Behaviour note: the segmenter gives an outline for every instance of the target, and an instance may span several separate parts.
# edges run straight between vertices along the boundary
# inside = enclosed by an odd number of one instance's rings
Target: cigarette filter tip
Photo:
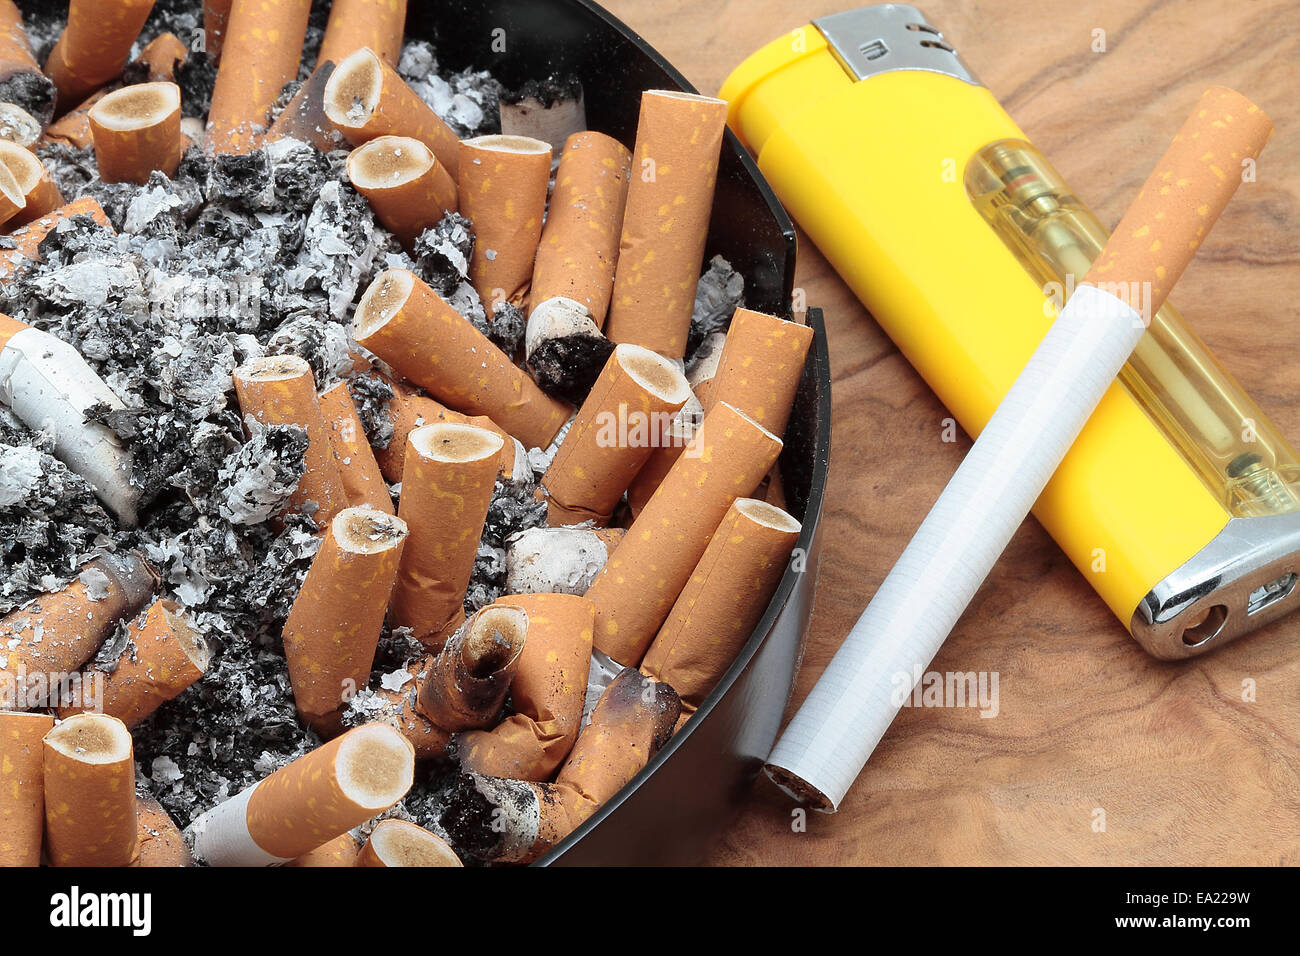
[[[102,714],[86,713],[73,716],[48,732],[44,739],[44,794],[48,856],[54,866],[127,866],[135,860],[138,847],[134,760],[131,734],[119,719]]]
[[[396,819],[389,819],[378,822],[358,856],[356,865],[364,867],[462,867],[462,862],[450,845],[440,837],[412,823]]]

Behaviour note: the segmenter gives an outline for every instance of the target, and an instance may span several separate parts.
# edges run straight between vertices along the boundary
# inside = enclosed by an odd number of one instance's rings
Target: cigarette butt
[[[282,863],[301,857],[393,806],[406,795],[413,782],[414,758],[412,747],[396,729],[376,722],[355,728],[290,763],[199,817],[189,827],[196,858],[212,866],[263,866]]]
[[[284,864],[285,867],[350,867],[356,865],[360,847],[355,838],[349,833],[344,833],[332,840]]]
[[[1203,94],[1144,187],[1125,214],[1082,281],[1107,288],[1151,289],[1148,318],[1157,312],[1242,181],[1243,164],[1256,158],[1274,130],[1268,115],[1244,96],[1225,87],[1212,87]]]
[[[546,448],[570,417],[570,407],[544,394],[533,380],[424,282],[407,270],[391,269],[380,274],[364,294],[356,310],[353,332],[358,343],[387,362],[401,375],[453,409],[472,415],[484,415],[529,447]]]
[[[270,142],[284,138],[293,138],[313,145],[323,153],[339,148],[346,142],[342,134],[327,117],[324,110],[324,92],[335,66],[333,62],[319,60],[315,70],[281,112],[268,131],[265,141]]]
[[[557,593],[582,596],[586,592],[612,552],[625,535],[625,530],[616,528],[537,527],[514,534],[508,541],[506,560],[508,593],[517,594]]]
[[[21,187],[14,175],[6,165],[0,163],[0,226],[15,220],[20,220],[26,204],[26,200]]]
[[[449,210],[456,210],[458,201],[456,184],[431,151],[420,141],[411,137],[380,136],[354,149],[347,159],[348,176],[354,186],[369,202],[381,224],[409,249],[423,231],[437,224]]]
[[[64,205],[63,197],[42,162],[30,150],[9,141],[0,140],[0,163],[8,169],[24,199],[24,207],[7,222],[10,228],[19,227],[48,214]]]
[[[51,716],[43,714],[10,712],[0,712],[0,867],[36,867],[40,861],[44,824],[43,756],[42,741],[55,722]]]
[[[104,228],[111,230],[111,225],[101,205],[92,197],[81,197],[49,213],[14,231],[10,236],[14,243],[14,248],[0,251],[0,279],[7,278],[25,260],[39,260],[39,245],[48,234],[62,221],[78,215],[87,215]]]
[[[346,383],[342,382],[321,393],[318,401],[323,418],[328,428],[329,439],[337,460],[348,502],[352,507],[369,507],[391,515],[395,513],[391,496],[367,438],[366,433]]]
[[[189,49],[174,33],[165,32],[160,34],[148,43],[134,62],[142,64],[147,68],[147,81],[152,82],[174,82],[177,65],[188,60]]]
[[[699,427],[699,419],[678,414],[670,424],[659,446],[653,449],[646,461],[629,486],[627,494],[629,508],[634,518],[638,516],[692,440]]]
[[[59,716],[64,719],[76,713],[92,710],[118,718],[129,728],[133,728],[165,702],[173,699],[203,676],[209,662],[209,648],[187,613],[175,602],[160,599],[154,602],[144,614],[135,618],[128,626],[129,644],[113,672],[104,677],[102,693],[97,695],[92,691],[84,691],[80,701],[59,707]]]
[[[38,125],[48,122],[54,112],[55,86],[43,73],[33,53],[20,11],[13,0],[0,0],[0,101],[16,104],[38,117]]]
[[[203,0],[203,22],[205,37],[205,52],[215,61],[219,60],[227,33],[233,0]]]
[[[580,729],[594,629],[594,605],[585,598],[569,594],[523,594],[503,597],[496,603],[521,607],[528,618],[527,639],[510,686],[513,714],[492,729],[467,732],[460,738],[458,746],[462,768],[486,776],[535,781],[549,780],[571,749]]]
[[[101,178],[104,182],[130,182],[143,185],[155,169],[161,171],[170,178],[175,176],[182,153],[180,125],[181,100],[179,87],[170,81],[132,85],[107,94],[91,107],[88,116]]]
[[[538,385],[549,394],[581,405],[588,397],[600,373],[607,363],[615,347],[600,331],[586,306],[576,300],[562,297],[553,297],[536,304],[526,322],[524,346],[526,365]]]
[[[642,95],[633,162],[606,334],[614,341],[639,344],[672,358],[681,358],[685,352],[696,288],[701,270],[727,110],[724,100],[678,92],[651,90]]]
[[[356,865],[364,867],[459,867],[464,866],[453,849],[441,838],[419,826],[404,820],[388,819],[378,823],[357,857]]]
[[[606,689],[594,711],[590,725],[582,731],[554,784],[508,780],[470,774],[464,785],[451,791],[443,821],[457,845],[481,859],[497,862],[530,863],[557,845],[636,775],[669,739],[680,715],[680,702],[670,686],[649,680],[631,668],[624,669]]]
[[[393,684],[382,685],[375,690],[375,695],[384,705],[383,710],[375,717],[399,730],[412,746],[417,760],[427,760],[445,756],[452,734],[436,725],[418,710],[418,688],[426,669],[429,658],[425,658],[420,661],[407,665],[400,686]]]
[[[681,697],[683,716],[692,714],[730,666],[762,616],[786,568],[801,528],[800,523],[781,509],[753,498],[741,498],[732,504],[641,663],[642,674],[672,686]]]
[[[521,606],[494,604],[479,610],[426,663],[417,696],[417,709],[438,727],[453,733],[492,726],[499,716],[527,639],[530,619]]]
[[[719,402],[726,402],[745,413],[775,434],[783,436],[805,364],[805,359],[813,337],[813,330],[807,326],[739,307],[734,314],[704,406],[706,412]]]
[[[403,546],[407,537],[407,525],[399,518],[373,509],[354,507],[342,510],[333,520],[312,563],[283,628],[283,642],[296,707],[307,723],[324,735],[337,731],[339,710],[351,696],[368,682]]]
[[[312,0],[232,0],[208,117],[207,141],[210,148],[217,154],[247,153],[258,147],[267,128],[269,111],[285,84],[297,78]]]
[[[12,103],[0,102],[0,140],[10,142],[22,147],[31,148],[39,141],[42,135],[42,125],[27,111]]]
[[[329,60],[338,63],[361,48],[369,48],[391,67],[396,67],[401,49],[405,25],[407,0],[334,0],[318,56],[318,62]]]
[[[396,484],[401,482],[404,468],[406,441],[412,431],[427,424],[446,423],[472,425],[492,431],[503,439],[499,472],[503,475],[512,475],[515,471],[518,443],[501,428],[485,416],[470,416],[448,409],[440,403],[399,383],[392,383],[395,394],[388,407],[394,426],[394,434],[386,449],[375,449],[375,456],[382,474],[388,481]]]
[[[134,865],[141,868],[180,868],[194,866],[194,860],[181,831],[163,807],[151,796],[137,793],[136,804],[138,854]]]
[[[43,768],[47,856],[53,866],[130,866],[137,856],[138,842],[134,762],[131,733],[119,719],[101,713],[76,714],[49,731],[43,739]]]
[[[109,4],[93,0],[71,0],[67,24],[47,59],[45,70],[57,89],[59,110],[64,109],[81,101],[100,86],[120,76],[128,60],[131,49],[154,5],[154,0],[122,0]]]
[[[338,62],[326,85],[324,103],[325,114],[353,145],[358,146],[382,135],[397,135],[418,139],[430,149],[453,179],[458,182],[458,137],[394,70],[369,48],[361,48]]]
[[[136,553],[103,555],[83,567],[78,577],[57,592],[41,595],[0,619],[0,647],[5,648],[5,662],[0,671],[7,678],[0,682],[0,709],[31,709],[45,704],[65,677],[74,673],[93,657],[121,620],[137,613],[150,597],[158,580],[152,570]]]
[[[590,520],[604,526],[626,490],[661,440],[673,418],[692,395],[684,376],[673,362],[648,349],[628,344],[617,346],[556,453],[540,483],[548,498],[548,524],[576,524]]]
[[[733,501],[753,492],[781,451],[781,440],[732,406],[721,402],[705,419],[698,432],[647,503],[587,594],[597,607],[595,647],[620,664],[636,667],[663,623]]]
[[[532,274],[530,308],[552,297],[565,297],[582,303],[589,311],[598,329],[603,327],[609,308],[630,173],[631,154],[619,141],[598,132],[588,131],[571,135],[564,144]]]
[[[537,139],[493,134],[460,142],[459,177],[459,212],[474,223],[475,241],[469,272],[469,279],[490,312],[499,301],[522,305],[527,295],[546,208],[551,159],[550,145]]]
[[[338,512],[347,506],[347,495],[318,401],[312,371],[307,362],[298,356],[264,356],[234,370],[233,378],[241,412],[265,425],[292,424],[305,428],[309,442],[305,462],[306,469],[290,501],[289,510],[308,510],[314,502],[316,509],[313,516],[318,528],[324,529]]]
[[[420,427],[409,435],[398,514],[412,530],[404,551],[389,610],[392,624],[411,628],[414,636],[428,647],[439,648],[463,620],[463,604],[496,479],[503,440],[491,431],[473,426],[444,423]]]

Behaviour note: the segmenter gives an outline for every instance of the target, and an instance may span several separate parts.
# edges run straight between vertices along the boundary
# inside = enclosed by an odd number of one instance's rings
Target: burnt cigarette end
[[[556,297],[536,305],[529,318],[525,342],[527,365],[538,385],[547,393],[581,406],[614,350],[614,344],[602,334],[586,307],[574,300],[562,297]]]
[[[343,794],[360,807],[378,812],[395,804],[411,788],[414,777],[414,760],[412,748],[398,730],[383,724],[368,724],[351,731],[344,737],[338,751],[336,769],[339,786]]]
[[[132,741],[131,734],[120,720],[103,714],[85,713],[72,716],[51,730],[45,737],[45,743],[60,754],[84,764],[103,764],[114,763],[129,758],[132,751]]]
[[[355,310],[354,325],[355,337],[359,340],[368,338],[390,321],[405,304],[413,291],[415,276],[405,270],[386,270],[369,286]]]
[[[41,125],[47,125],[53,118],[55,102],[55,88],[53,82],[35,69],[28,71],[14,72],[0,80],[0,102],[13,105],[28,114]]]
[[[834,804],[826,795],[787,769],[770,764],[764,766],[765,773],[772,782],[789,796],[799,802],[808,805],[820,813],[834,813]]]
[[[650,722],[653,754],[671,737],[681,713],[680,697],[670,685],[646,677],[633,667],[625,667],[608,686],[600,702],[605,710],[605,719],[616,720],[626,715],[644,715]]]
[[[311,373],[309,362],[295,355],[272,355],[257,358],[234,370],[234,377],[253,382],[272,382],[294,379]]]
[[[502,134],[527,136],[548,142],[557,154],[569,135],[587,129],[583,86],[575,74],[549,76],[541,80],[532,80],[513,90],[503,90],[499,95],[499,111]]]
[[[206,670],[210,661],[210,648],[194,624],[193,620],[177,602],[166,600],[160,602],[163,617],[177,639],[177,643],[185,655],[201,673]]]
[[[438,824],[460,851],[478,860],[494,862],[513,862],[525,859],[536,841],[540,820],[540,805],[536,791],[525,782],[461,773],[456,776],[444,793]]]
[[[41,136],[42,130],[41,123],[27,111],[11,102],[0,101],[0,140],[8,141],[23,147],[32,147]]]
[[[489,606],[475,617],[461,651],[463,660],[470,675],[477,679],[487,679],[515,663],[525,644],[528,618],[523,609],[515,606]]]

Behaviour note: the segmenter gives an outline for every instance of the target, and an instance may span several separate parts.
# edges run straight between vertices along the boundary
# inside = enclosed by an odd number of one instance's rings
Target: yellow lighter
[[[722,86],[733,126],[788,209],[965,429],[978,434],[1048,329],[1058,307],[1104,244],[1107,234],[937,30],[910,6],[888,3],[824,17],[773,42],[743,62]],[[1167,304],[1039,499],[1033,512],[1142,646],[1157,658],[1181,658],[1204,652],[1295,609],[1300,536],[1300,462],[1295,451]]]

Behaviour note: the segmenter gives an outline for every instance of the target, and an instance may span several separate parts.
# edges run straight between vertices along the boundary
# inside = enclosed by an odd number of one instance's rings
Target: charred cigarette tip
[[[764,768],[765,774],[772,783],[794,800],[823,813],[835,813],[834,803],[826,795],[798,776],[787,769],[768,763]]]
[[[162,600],[160,606],[163,616],[176,638],[178,645],[190,661],[202,672],[206,670],[210,660],[210,648],[190,617],[177,602]]]
[[[399,268],[382,272],[365,292],[355,311],[354,326],[356,339],[362,340],[372,335],[394,317],[409,298],[414,288],[415,275]]]
[[[312,372],[309,363],[297,355],[271,355],[257,358],[235,369],[233,374],[237,378],[248,381],[267,382],[290,380]]]
[[[522,608],[515,606],[491,606],[482,610],[473,620],[462,649],[462,655],[471,676],[482,679],[508,668],[516,662],[525,645],[529,618]]]

